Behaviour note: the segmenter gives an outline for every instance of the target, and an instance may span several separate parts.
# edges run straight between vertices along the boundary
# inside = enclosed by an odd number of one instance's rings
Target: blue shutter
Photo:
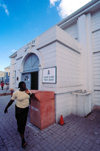
[[[33,54],[31,54],[27,57],[26,57],[23,69],[23,72],[32,72],[40,70],[39,69],[39,60],[37,56]]]

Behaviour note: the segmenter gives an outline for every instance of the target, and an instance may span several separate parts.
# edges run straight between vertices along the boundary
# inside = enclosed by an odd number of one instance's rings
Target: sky
[[[17,50],[25,45],[29,42],[37,37],[50,28],[58,23],[63,19],[81,7],[87,3],[91,1],[92,0],[0,0],[0,71],[4,71],[4,68],[10,65],[10,60],[9,56],[15,52]]]

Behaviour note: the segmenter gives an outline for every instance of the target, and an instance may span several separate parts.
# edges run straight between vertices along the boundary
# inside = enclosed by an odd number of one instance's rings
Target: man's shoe
[[[25,148],[27,144],[24,138],[22,141],[22,148]]]

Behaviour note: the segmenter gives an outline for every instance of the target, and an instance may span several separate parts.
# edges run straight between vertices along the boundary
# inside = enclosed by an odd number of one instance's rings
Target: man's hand
[[[8,113],[7,107],[6,109],[5,107],[4,113]]]
[[[4,113],[7,113],[8,111],[9,106],[11,106],[11,105],[14,101],[15,100],[10,100],[6,107],[5,108]]]

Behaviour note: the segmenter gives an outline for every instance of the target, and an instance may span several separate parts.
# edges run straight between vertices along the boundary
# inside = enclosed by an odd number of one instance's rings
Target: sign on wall
[[[56,83],[56,67],[50,67],[52,68],[47,68],[43,69],[43,77],[42,80],[43,78],[43,83],[47,83],[54,84]]]

